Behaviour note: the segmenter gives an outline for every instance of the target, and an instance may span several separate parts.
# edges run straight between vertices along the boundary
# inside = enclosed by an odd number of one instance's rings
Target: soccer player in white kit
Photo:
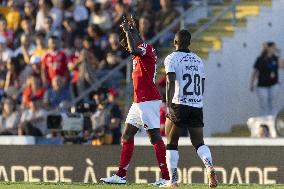
[[[177,167],[179,158],[178,147],[178,142],[182,128],[187,128],[189,132],[192,145],[194,146],[198,155],[203,162],[207,170],[210,187],[217,187],[218,183],[213,165],[211,153],[209,147],[204,144],[203,137],[203,129],[204,125],[203,120],[203,97],[205,78],[205,74],[204,65],[201,59],[196,54],[192,53],[189,49],[191,38],[191,34],[186,30],[181,30],[175,34],[174,44],[176,49],[177,50],[166,57],[164,63],[167,76],[167,86],[166,84],[168,114],[166,124],[167,146],[167,162],[171,176],[171,187],[177,186]]]

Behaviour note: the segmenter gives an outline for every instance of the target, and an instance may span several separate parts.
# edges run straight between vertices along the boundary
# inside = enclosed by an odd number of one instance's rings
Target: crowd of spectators
[[[177,17],[180,13],[171,7],[172,0],[24,0],[0,0],[0,98],[1,102],[0,135],[25,135],[44,136],[49,134],[46,125],[46,114],[51,111],[66,111],[73,99],[77,97],[89,87],[125,59],[128,55],[119,43],[120,24],[124,15],[131,13],[135,16],[143,40],[149,40]],[[125,78],[125,73],[123,69],[120,73],[114,74],[112,80],[104,84],[107,89],[105,93],[107,103],[101,103],[95,95],[91,95],[86,100],[93,101],[97,104],[91,118],[94,129],[103,125],[108,125],[109,130],[113,136],[113,143],[119,143],[122,112],[116,101],[119,93],[120,80]],[[170,31],[161,42],[162,45],[172,35]],[[106,109],[108,114],[101,115]]]

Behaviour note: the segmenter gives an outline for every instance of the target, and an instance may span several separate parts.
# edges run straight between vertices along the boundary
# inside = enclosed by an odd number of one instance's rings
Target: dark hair
[[[21,71],[21,65],[20,64],[19,57],[12,57],[9,62],[9,64],[10,62],[13,67],[14,65],[14,70],[16,75],[19,75]]]
[[[83,40],[85,41],[92,42],[93,40],[93,38],[88,35],[84,37]]]
[[[50,39],[55,40],[59,40],[59,37],[55,35],[52,35],[48,37],[48,41]]]
[[[183,48],[187,48],[190,45],[191,41],[191,35],[189,31],[185,30],[181,30],[177,32],[176,35],[176,36],[178,40],[176,41],[177,45]]]
[[[54,7],[53,6],[52,0],[44,0],[44,3],[50,8]]]
[[[99,3],[95,3],[94,6],[94,12],[97,12],[101,10],[101,4]]]
[[[53,22],[53,18],[51,16],[47,16],[43,19],[46,19],[51,20],[52,24]]]
[[[267,47],[271,47],[275,46],[275,43],[271,41],[267,41],[269,42],[266,42]]]
[[[259,57],[260,58],[264,58],[268,55],[268,51],[267,47],[271,48],[271,47],[275,46],[275,43],[271,41],[268,41],[264,43],[264,47]]]
[[[90,50],[91,49],[95,47],[93,40],[93,38],[87,35],[87,36],[84,37],[83,40],[84,41],[88,42],[90,46]]]
[[[21,18],[21,22],[24,21],[30,21],[31,23],[31,21],[30,17],[26,16],[24,16]]]
[[[17,102],[11,97],[10,96],[6,96],[3,100],[3,106],[7,100],[10,100],[12,103],[13,108],[12,106],[13,113],[15,111],[16,111],[17,106]]]
[[[46,35],[42,32],[40,31],[35,33],[35,38],[44,38],[45,36]]]
[[[93,32],[97,33],[97,35],[101,37],[103,35],[103,31],[102,30],[99,26],[100,25],[95,24],[91,24],[90,26]]]
[[[74,3],[70,0],[63,0],[62,3],[62,8],[65,10],[70,8],[73,4]]]
[[[5,17],[1,14],[0,19],[0,21],[5,21],[7,24],[7,21]]]

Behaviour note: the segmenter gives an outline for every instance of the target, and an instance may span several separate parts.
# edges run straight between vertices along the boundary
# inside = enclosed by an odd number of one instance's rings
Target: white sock
[[[200,146],[197,150],[197,153],[200,158],[203,162],[206,168],[210,168],[214,166],[213,165],[211,153],[209,147],[205,145]]]
[[[177,170],[178,163],[179,159],[179,154],[178,150],[167,150],[166,153],[166,157],[167,163],[169,170],[169,171],[171,178],[172,183],[176,183],[178,179]]]

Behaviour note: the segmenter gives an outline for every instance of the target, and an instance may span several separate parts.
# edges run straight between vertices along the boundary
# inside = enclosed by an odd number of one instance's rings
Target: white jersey
[[[200,57],[193,53],[189,51],[175,51],[166,57],[164,62],[165,68],[166,73],[174,72],[176,74],[175,87],[175,91],[172,103],[176,104],[180,104],[187,105],[192,107],[201,108],[203,107],[203,94],[204,90],[205,74],[204,65]]]

